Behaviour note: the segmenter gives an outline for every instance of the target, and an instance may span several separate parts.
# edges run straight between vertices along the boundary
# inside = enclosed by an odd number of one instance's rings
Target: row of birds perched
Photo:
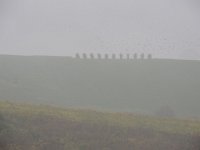
[[[95,58],[100,59],[152,59],[152,54],[148,54],[145,58],[145,54],[144,53],[140,54],[135,53],[133,54],[124,54],[120,53],[119,55],[113,54],[112,53],[110,57],[109,54],[105,54],[103,55],[99,53],[95,55],[92,53],[88,54],[84,53],[82,54],[76,53],[75,56],[75,58],[80,59],[97,59]]]

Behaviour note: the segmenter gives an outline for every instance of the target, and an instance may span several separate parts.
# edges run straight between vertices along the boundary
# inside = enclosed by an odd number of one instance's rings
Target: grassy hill
[[[6,102],[0,102],[0,128],[0,149],[3,150],[56,150],[123,150],[161,150],[199,150],[200,146],[200,120],[186,120],[163,118],[149,117],[151,116],[136,115],[128,113],[109,113],[82,109],[68,109],[42,105],[35,105],[21,104]]]
[[[56,57],[34,56],[1,56],[0,58],[0,99],[5,100],[11,100],[15,102],[29,102],[39,104],[47,104],[79,108],[90,108],[98,110],[129,112],[149,114],[153,114],[165,106],[169,107],[177,116],[184,117],[200,117],[200,99],[199,101],[200,93],[199,91],[200,87],[200,61],[172,60],[161,60],[157,59],[145,60],[111,60],[75,59],[68,57]]]

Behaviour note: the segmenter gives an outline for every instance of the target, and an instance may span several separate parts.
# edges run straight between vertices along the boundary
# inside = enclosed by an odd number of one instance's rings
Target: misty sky
[[[200,59],[200,14],[197,0],[114,0],[0,0],[0,54],[44,55],[72,55],[77,52],[83,52],[120,53],[118,52],[131,53],[138,52],[151,53],[156,57],[180,58],[187,59]]]

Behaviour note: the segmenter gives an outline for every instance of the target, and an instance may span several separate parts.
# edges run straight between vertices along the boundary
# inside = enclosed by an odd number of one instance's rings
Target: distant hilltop
[[[114,54],[116,53],[110,54],[110,55],[106,53],[107,54],[102,54],[98,53],[96,54],[92,53],[86,54],[88,53],[81,53],[83,54],[77,53],[75,54],[75,58],[82,59],[128,59],[126,60],[133,59],[150,59],[154,58],[152,56],[152,54],[147,54],[146,57],[144,53],[138,54],[139,53],[129,54],[130,53],[124,54],[120,53],[118,54]]]
[[[195,117],[200,118],[200,99],[200,79],[200,61],[188,60],[153,59],[151,55],[138,54],[100,55],[99,54],[77,54],[77,57],[31,56],[4,56],[0,55],[0,100],[6,100],[16,102],[23,102],[41,104],[47,104],[59,106],[63,106],[77,108],[86,108],[105,111],[130,112],[142,114],[162,115],[182,117]]]

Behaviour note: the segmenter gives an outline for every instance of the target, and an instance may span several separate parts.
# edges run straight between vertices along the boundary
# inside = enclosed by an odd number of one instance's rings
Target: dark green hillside
[[[46,104],[52,104],[70,107],[88,107],[94,109],[113,111],[128,111],[142,113],[152,113],[157,112],[161,108],[167,108],[178,116],[196,117],[200,116],[200,61],[169,60],[161,60],[157,59],[147,60],[91,60],[75,59],[68,57],[43,57],[35,56],[31,57],[19,56],[0,56],[0,99],[6,100],[41,103]]]

